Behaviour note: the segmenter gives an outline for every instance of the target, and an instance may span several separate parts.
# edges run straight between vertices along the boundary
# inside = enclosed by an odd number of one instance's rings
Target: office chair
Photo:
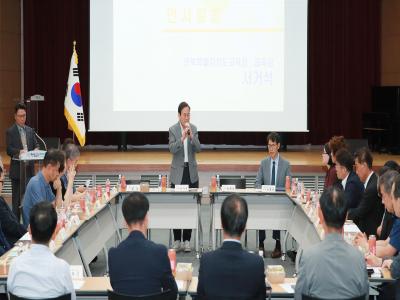
[[[55,298],[44,298],[41,300],[71,300],[71,294],[66,294]],[[33,300],[30,298],[19,297],[15,295],[14,295],[11,293],[9,293],[10,300]]]
[[[136,296],[131,296],[123,294],[118,293],[110,290],[108,290],[108,299],[111,300],[172,300],[171,290],[167,290],[160,293],[146,295]]]

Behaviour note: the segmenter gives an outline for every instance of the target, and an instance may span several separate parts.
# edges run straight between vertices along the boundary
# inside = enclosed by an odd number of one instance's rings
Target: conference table
[[[110,287],[108,277],[91,277],[89,263],[101,251],[107,252],[106,243],[114,237],[117,244],[121,241],[120,230],[123,226],[121,207],[122,201],[130,192],[115,193],[108,198],[99,199],[93,207],[80,215],[80,224],[73,224],[64,230],[63,235],[59,232],[54,244],[51,248],[57,257],[64,259],[71,265],[79,265],[83,267],[84,273],[84,284],[77,288],[78,299],[106,299],[107,291]],[[318,221],[315,204],[304,203],[302,198],[294,198],[283,192],[272,192],[267,193],[255,190],[235,190],[236,193],[240,193],[247,201],[249,209],[248,229],[260,230],[265,229],[286,230],[284,246],[290,235],[297,241],[299,248],[297,258],[301,256],[302,251],[319,242],[324,236],[323,230]],[[154,191],[145,193],[150,203],[150,229],[192,228],[196,230],[196,250],[198,251],[202,233],[200,211],[202,192],[200,188],[179,193],[171,190],[165,192]],[[222,203],[226,196],[234,191],[211,193],[211,226],[213,247],[216,246],[216,231],[222,229],[219,216]],[[14,248],[23,248],[30,242],[21,240],[15,247],[0,258],[0,291],[5,292],[9,260],[13,257],[10,253],[20,250]],[[195,297],[195,291],[197,287],[197,278],[193,277],[192,281],[185,284],[179,284],[179,296],[184,297],[189,289],[189,294]],[[290,297],[290,293],[282,292],[282,286],[272,286],[272,294],[275,298],[283,295]],[[382,270],[383,278],[371,279],[371,282],[391,281],[390,274],[385,274]],[[345,227],[345,239],[355,232],[347,232]]]

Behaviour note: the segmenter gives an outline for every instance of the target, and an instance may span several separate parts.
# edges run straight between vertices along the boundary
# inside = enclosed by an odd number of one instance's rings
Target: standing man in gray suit
[[[366,295],[364,299],[368,299],[369,285],[365,259],[362,253],[355,247],[344,240],[342,234],[344,225],[347,215],[347,203],[343,192],[337,187],[331,187],[324,191],[319,200],[318,213],[319,218],[325,233],[324,240],[305,251],[300,259],[298,276],[295,291],[295,299],[302,299],[302,295],[305,295],[320,299],[349,299]]]
[[[195,154],[201,151],[201,147],[196,126],[190,123],[190,106],[185,102],[181,102],[178,107],[178,116],[179,122],[169,128],[169,150],[173,156],[170,173],[170,177],[171,187],[173,188],[177,185],[182,184],[189,185],[190,188],[199,188],[199,179]],[[186,253],[191,251],[190,245],[191,229],[183,229],[183,236],[181,229],[174,229],[174,241],[173,248],[177,251],[182,248]]]
[[[291,176],[290,167],[290,163],[279,155],[280,142],[280,138],[279,134],[275,132],[271,132],[267,137],[267,141],[268,151],[269,156],[261,161],[260,167],[257,175],[255,184],[256,188],[261,188],[262,185],[274,185],[277,190],[286,188],[285,187],[286,176]],[[280,235],[280,230],[273,230],[273,238],[276,242],[275,248],[271,254],[271,258],[279,258],[282,254],[281,250]],[[264,242],[265,238],[265,230],[259,230],[259,248],[263,253],[265,258]]]
[[[34,174],[34,163],[32,162],[27,163],[25,172],[26,176],[26,181],[22,191],[20,189],[20,163],[19,159],[20,155],[27,152],[35,149],[39,149],[39,145],[36,138],[34,130],[30,127],[26,125],[26,107],[24,103],[20,102],[15,105],[14,114],[15,122],[6,132],[6,136],[7,154],[11,157],[9,176],[12,183],[12,210],[19,221],[21,213],[20,214],[21,197],[25,191],[25,187],[29,180]]]

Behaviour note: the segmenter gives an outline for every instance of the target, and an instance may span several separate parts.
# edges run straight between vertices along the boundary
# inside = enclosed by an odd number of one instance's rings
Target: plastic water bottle
[[[107,197],[110,197],[111,184],[109,179],[107,178],[105,185],[105,189]]]
[[[220,177],[218,173],[216,176],[217,186],[217,190],[221,189],[220,188]]]

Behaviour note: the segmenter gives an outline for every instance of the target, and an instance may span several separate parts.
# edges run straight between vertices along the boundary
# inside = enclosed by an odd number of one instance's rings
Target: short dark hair
[[[369,149],[365,147],[363,147],[356,151],[355,156],[356,161],[361,164],[365,162],[369,169],[372,169],[373,159],[372,155]]]
[[[238,194],[232,194],[227,196],[223,202],[221,209],[221,220],[222,226],[225,232],[231,236],[236,236],[240,237],[244,230],[245,230],[248,216],[248,208],[246,200]]]
[[[122,212],[125,220],[127,224],[133,224],[144,221],[146,215],[149,210],[149,202],[147,198],[143,193],[137,192],[133,192],[126,197],[123,202],[122,207]]]
[[[341,164],[339,165],[344,166],[350,173],[353,169],[354,161],[353,157],[349,151],[347,149],[343,148],[343,149],[338,150],[336,154],[336,163]]]
[[[67,144],[64,146],[63,144],[63,149],[62,149],[65,153],[66,159],[74,159],[80,156],[80,152],[78,147],[74,144]]]
[[[393,186],[393,182],[396,176],[396,175],[400,174],[396,171],[392,170],[388,170],[380,176],[379,175],[378,182],[378,191],[380,191],[380,187],[383,187],[383,189],[386,193],[391,194],[392,186]]]
[[[181,114],[182,110],[186,107],[188,107],[190,111],[190,107],[188,103],[183,101],[183,102],[180,103],[178,107],[178,111],[179,115]]]
[[[29,219],[32,238],[35,242],[43,244],[47,244],[50,240],[56,228],[57,224],[57,214],[52,204],[46,201],[43,201],[36,204],[31,208],[30,213]]]
[[[393,185],[393,195],[396,200],[399,198],[400,198],[400,174],[396,174],[395,178],[394,176]]]
[[[320,207],[326,224],[329,228],[330,227],[337,229],[341,229],[343,226],[347,217],[348,205],[344,196],[344,192],[337,187],[333,186],[326,189],[322,194],[319,200]]]
[[[71,138],[65,138],[62,144],[61,148],[63,151],[65,147],[70,144],[75,144],[74,140]]]
[[[268,134],[267,138],[267,142],[271,141],[277,143],[277,144],[281,142],[281,140],[280,135],[276,132],[272,132]]]
[[[65,154],[63,151],[56,149],[49,149],[46,153],[43,160],[43,166],[45,167],[50,164],[52,166],[56,166],[58,162],[60,165],[59,169],[61,173],[64,169],[65,165]]]
[[[397,162],[393,160],[390,160],[385,162],[384,167],[388,167],[390,169],[398,172],[400,171],[400,167],[398,163]]]
[[[18,111],[19,110],[21,109],[25,111],[26,113],[26,106],[23,102],[20,102],[16,103],[16,104],[14,108],[14,113],[16,114]]]

